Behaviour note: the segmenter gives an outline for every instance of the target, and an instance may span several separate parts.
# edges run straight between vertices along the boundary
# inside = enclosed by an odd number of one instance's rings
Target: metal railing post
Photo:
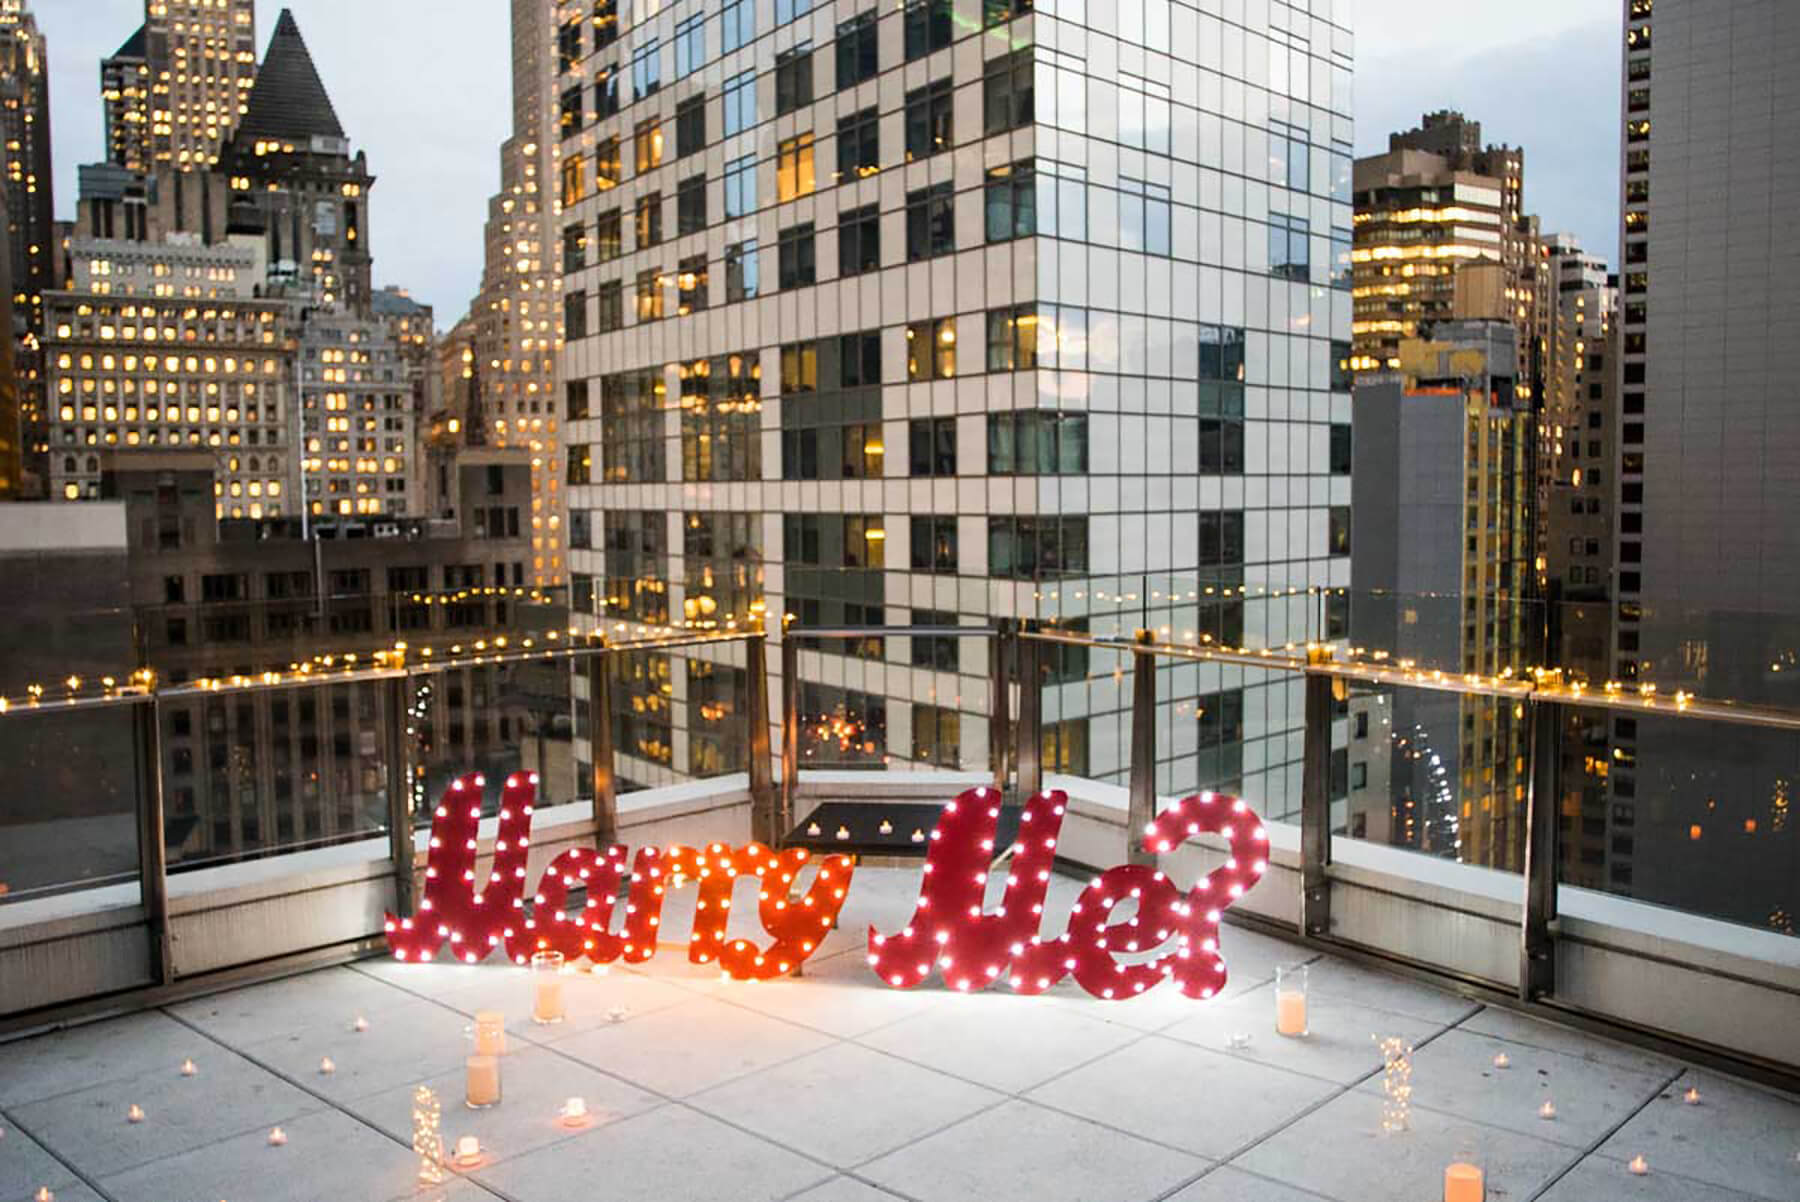
[[[608,659],[614,653],[607,649],[605,637],[600,636],[597,646],[588,652],[589,733],[592,780],[592,811],[596,846],[604,848],[616,842],[617,828],[616,783],[610,701]]]
[[[1134,636],[1138,649],[1133,652],[1133,687],[1126,862],[1135,865],[1155,865],[1157,856],[1143,846],[1143,834],[1155,816],[1156,744],[1156,657],[1149,647],[1154,639],[1153,631],[1139,628]]]
[[[1299,933],[1304,936],[1328,936],[1331,927],[1329,869],[1331,858],[1330,833],[1330,774],[1331,768],[1334,677],[1320,672],[1310,672],[1305,676],[1302,797],[1301,802],[1301,900]],[[1329,648],[1309,650],[1308,660],[1317,664],[1330,656]]]
[[[774,846],[787,832],[778,825],[779,816],[772,772],[769,724],[766,634],[758,634],[746,642],[746,669],[748,689],[746,720],[748,724],[748,771],[752,810],[752,838],[766,846]]]
[[[1042,738],[1042,688],[1044,644],[1027,637],[1022,632],[1016,638],[1019,690],[1019,708],[1014,749],[1019,794],[1023,797],[1030,797],[1043,789]]]
[[[792,630],[784,630],[781,644],[782,666],[782,705],[781,728],[782,734],[780,808],[776,825],[783,840],[794,827],[796,816],[800,728],[799,701],[800,697],[799,664],[800,642]]]
[[[168,913],[166,826],[160,704],[153,692],[149,700],[134,707],[139,766],[138,813],[139,864],[141,899],[145,914],[152,979],[163,986],[171,983],[176,975]]]
[[[1521,933],[1519,998],[1530,1002],[1554,992],[1556,963],[1552,925],[1557,915],[1558,843],[1559,838],[1560,744],[1565,707],[1550,701],[1529,701],[1527,749],[1529,757],[1524,877],[1525,893]]]
[[[388,682],[387,699],[388,721],[386,756],[386,772],[390,849],[395,881],[395,914],[408,917],[414,912],[415,860],[406,727],[410,702],[411,682],[409,676],[403,672]]]
[[[990,717],[989,748],[995,788],[1005,795],[1009,780],[1009,754],[1012,735],[1010,683],[1007,670],[1009,653],[1015,644],[1015,624],[1011,618],[996,620],[994,635],[990,641]]]

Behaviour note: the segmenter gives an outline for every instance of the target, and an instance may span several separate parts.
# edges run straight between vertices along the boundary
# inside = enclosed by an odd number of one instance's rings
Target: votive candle
[[[1308,971],[1304,964],[1290,968],[1278,967],[1275,986],[1276,1014],[1276,1028],[1279,1035],[1290,1037],[1300,1037],[1308,1034]]]
[[[1447,1167],[1445,1173],[1443,1202],[1484,1202],[1485,1196],[1484,1174],[1479,1167],[1463,1162],[1456,1162]]]
[[[474,1018],[475,1036],[474,1050],[477,1055],[496,1056],[504,1055],[506,1051],[505,1022],[504,1014],[500,1011],[484,1010],[476,1013]]]
[[[478,1136],[463,1136],[458,1139],[456,1151],[456,1159],[460,1164],[469,1165],[477,1162],[482,1158]]]
[[[498,1104],[501,1099],[501,1087],[499,1061],[497,1057],[490,1055],[471,1055],[466,1062],[466,1103],[470,1108],[481,1109]]]
[[[564,1021],[564,983],[562,973],[564,958],[560,952],[538,952],[532,956],[531,964],[533,983],[533,1021],[540,1024],[554,1024]]]

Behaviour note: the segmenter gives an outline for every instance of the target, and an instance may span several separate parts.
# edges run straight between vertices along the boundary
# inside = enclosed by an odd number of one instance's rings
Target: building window
[[[582,126],[582,89],[578,86],[566,90],[561,94],[559,109],[559,129],[563,137],[569,137]]]
[[[588,337],[587,318],[587,297],[585,291],[576,290],[564,295],[564,315],[565,337],[572,340]]]
[[[699,512],[684,515],[684,617],[721,625],[732,619],[748,622],[764,597],[764,574],[760,514]]]
[[[1345,423],[1335,423],[1330,426],[1329,443],[1329,471],[1333,474],[1349,475],[1352,471],[1352,425]]]
[[[918,262],[954,251],[954,196],[952,183],[945,182],[907,193],[906,205],[907,253],[909,262]]]
[[[572,205],[585,198],[587,187],[587,162],[581,155],[574,155],[564,161],[562,171],[562,196],[565,205]]]
[[[589,388],[587,380],[570,380],[565,382],[565,396],[564,419],[569,421],[586,419],[589,415]]]
[[[666,517],[662,511],[629,511],[607,510],[603,516],[606,594],[606,611],[611,615],[646,623],[662,624],[668,622],[668,579]]]
[[[873,10],[869,10],[837,25],[836,50],[836,83],[840,90],[847,89],[878,74],[877,13]]]
[[[674,38],[675,74],[677,78],[684,78],[696,70],[706,61],[705,44],[705,33],[706,17],[704,13],[696,13],[676,25]]]
[[[566,470],[566,483],[573,485],[583,485],[591,483],[592,449],[589,445],[573,444],[568,448]]]
[[[1080,517],[992,517],[988,518],[989,574],[996,578],[1033,579],[1085,574],[1088,569],[1088,518]]]
[[[596,262],[605,262],[617,258],[623,253],[622,222],[622,213],[617,208],[600,213],[596,221],[595,239]]]
[[[1037,365],[1037,320],[1035,306],[1025,305],[988,311],[987,317],[987,371],[994,372],[1034,369]]]
[[[756,73],[754,69],[748,69],[735,75],[725,82],[723,93],[723,133],[728,137],[744,131],[756,123]]]
[[[809,131],[781,141],[778,146],[777,168],[778,202],[786,202],[811,193],[815,190],[814,151],[814,134]]]
[[[984,195],[986,240],[991,243],[1033,235],[1036,231],[1036,183],[1032,160],[1023,160],[1016,163],[987,169]]]
[[[622,165],[620,139],[615,136],[599,142],[595,154],[595,178],[596,190],[602,192],[610,190],[618,185],[622,180]]]
[[[660,368],[607,375],[601,378],[601,439],[603,475],[606,483],[662,483],[666,479],[662,412],[666,384]]]
[[[663,160],[664,140],[660,121],[652,119],[639,122],[635,128],[634,141],[636,173],[641,174],[660,166]]]
[[[1121,176],[1119,180],[1119,198],[1122,247],[1129,250],[1139,250],[1149,254],[1166,256],[1171,254],[1171,212],[1170,189],[1166,186]]]
[[[904,12],[904,40],[905,60],[910,61],[949,46],[953,38],[953,0],[907,0]]]
[[[702,174],[682,179],[678,184],[677,199],[677,236],[702,232],[707,224],[707,204],[706,177]]]
[[[1268,246],[1270,274],[1305,283],[1310,274],[1309,218],[1270,212],[1268,221]]]
[[[597,328],[600,333],[614,332],[623,329],[622,282],[614,280],[600,284],[597,291]]]
[[[841,335],[837,341],[837,374],[836,387],[843,389],[875,388],[880,386],[882,377],[881,360],[881,335],[879,329]]]
[[[951,516],[915,516],[910,519],[911,553],[911,569],[918,573],[953,575],[958,572],[957,539],[957,518]]]
[[[909,475],[913,477],[951,478],[957,475],[956,436],[956,420],[952,417],[911,419],[908,424]]]
[[[1004,56],[988,60],[984,70],[984,129],[986,134],[991,135],[1032,124],[1033,118],[1033,84],[1034,60],[1031,48],[1025,48]]]
[[[564,227],[562,239],[562,269],[565,274],[571,274],[584,268],[587,240],[585,228],[580,225]]]
[[[879,133],[878,110],[873,106],[839,119],[837,127],[837,171],[840,182],[862,178],[879,170]]]
[[[811,285],[816,282],[815,241],[813,222],[805,222],[779,231],[778,254],[778,288],[787,289]]]
[[[722,53],[729,53],[751,42],[755,36],[755,0],[729,0],[723,7],[721,23]]]
[[[908,363],[908,379],[913,381],[954,378],[956,371],[956,318],[948,317],[910,324],[906,328]]]
[[[619,90],[619,70],[616,64],[604,64],[595,71],[594,102],[596,120],[606,120],[617,115],[621,106]]]
[[[983,0],[983,15],[984,27],[990,27],[1007,22],[1024,13],[1033,11],[1033,0]]]
[[[785,114],[813,101],[813,88],[812,46],[810,42],[803,42],[776,55],[776,115]]]
[[[702,253],[684,258],[678,263],[677,280],[678,315],[684,316],[708,308],[708,263],[706,254]]]
[[[1349,506],[1334,506],[1329,509],[1328,522],[1328,540],[1327,555],[1346,556],[1351,553],[1351,511]]]
[[[1272,120],[1268,137],[1268,162],[1269,182],[1274,185],[1299,191],[1309,191],[1311,186],[1310,153],[1305,129]]]
[[[727,302],[737,302],[753,298],[758,295],[759,270],[756,238],[728,245],[725,255]]]
[[[1244,424],[1241,417],[1221,417],[1200,417],[1198,472],[1205,475],[1241,475],[1244,470]]]
[[[635,231],[635,248],[640,250],[658,245],[662,240],[662,199],[659,191],[653,191],[642,196],[637,200],[634,215]]]
[[[748,154],[726,163],[724,178],[724,211],[727,218],[744,217],[756,209],[755,155]]]
[[[839,272],[840,277],[849,277],[880,268],[879,205],[870,204],[839,213],[838,232],[840,257]]]
[[[912,763],[955,769],[962,768],[960,750],[960,714],[953,708],[916,702],[912,707]]]
[[[659,320],[664,316],[663,280],[660,271],[654,268],[640,270],[636,279],[637,322],[641,323]]]
[[[1242,566],[1244,560],[1244,513],[1240,510],[1226,511],[1206,511],[1199,514],[1199,536],[1198,563],[1203,568]]]
[[[817,391],[819,386],[818,367],[818,349],[816,341],[785,344],[780,348],[781,392],[784,396]]]
[[[911,640],[911,666],[940,671],[957,671],[959,667],[958,638],[952,635],[941,636],[933,635],[926,636],[914,635]],[[930,609],[913,609],[910,616],[911,625],[919,627],[956,627],[959,623],[955,612]]]
[[[761,479],[760,382],[760,355],[755,352],[743,352],[680,364],[682,480],[719,482]]]
[[[924,158],[950,148],[953,141],[953,82],[946,78],[907,93],[905,103],[905,125],[906,153],[908,161]]]
[[[676,157],[680,158],[701,151],[706,143],[706,99],[704,95],[696,95],[679,102],[676,112]]]
[[[1169,85],[1121,70],[1119,74],[1119,141],[1124,145],[1162,155],[1170,155],[1172,138],[1171,99]]]
[[[661,76],[660,44],[657,39],[649,39],[633,49],[631,56],[631,71],[635,100],[641,100],[653,94],[660,88]]]
[[[1086,414],[1041,410],[1020,410],[987,415],[988,473],[995,476],[1080,475],[1087,473],[1089,458],[1088,418]]]

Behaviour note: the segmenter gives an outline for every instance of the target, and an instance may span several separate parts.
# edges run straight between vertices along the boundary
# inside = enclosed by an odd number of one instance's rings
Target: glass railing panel
[[[75,890],[137,882],[139,875],[139,807],[145,785],[145,769],[136,734],[139,706],[124,704],[59,710],[48,703],[36,712],[16,710],[0,717],[0,828],[0,906]]]
[[[537,772],[539,805],[567,804],[579,795],[570,658],[561,655],[549,659],[455,664],[410,670],[405,683],[406,742],[414,796],[414,825],[429,825],[430,804],[455,778],[478,771],[495,783],[514,772]],[[482,801],[489,814],[498,810],[499,789],[489,788]]]

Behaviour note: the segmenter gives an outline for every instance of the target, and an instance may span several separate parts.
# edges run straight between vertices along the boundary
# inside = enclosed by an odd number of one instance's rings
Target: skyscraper
[[[218,163],[222,144],[245,114],[256,73],[255,0],[146,0],[144,34],[150,87],[148,116],[150,165],[197,171]]]
[[[803,626],[969,623],[1054,609],[1071,622],[1118,622],[1117,588],[1139,596],[1131,621],[1231,644],[1308,638],[1307,588],[1347,585],[1349,543],[1348,398],[1350,62],[1348,30],[1286,2],[1257,6],[1255,72],[1243,64],[1241,25],[1183,5],[1087,6],[1085,18],[1052,18],[1015,3],[732,2],[715,11],[626,9],[606,0],[561,28],[563,352],[573,605],[612,620],[740,629],[786,613]],[[968,641],[874,636],[800,651],[801,709],[855,732],[833,754],[957,764],[987,762],[986,655]],[[1298,806],[1298,693],[1249,672],[1207,664],[1169,680],[1169,711],[1188,715],[1157,768],[1158,789],[1240,785],[1278,815]],[[734,667],[656,659],[613,691],[622,777],[649,782],[712,765],[704,723],[682,715],[734,690]],[[1077,668],[1046,699],[1048,767],[1123,781],[1126,724]],[[1145,573],[1182,579],[1181,600],[1145,591]]]
[[[111,55],[101,61],[101,84],[107,161],[133,171],[149,171],[154,161],[151,119],[152,72],[147,49],[147,27],[142,25]]]
[[[10,318],[0,335],[11,342],[9,382],[0,402],[8,408],[0,423],[13,449],[4,453],[0,487],[13,497],[37,493],[43,486],[46,427],[42,393],[42,359],[38,342],[44,323],[42,292],[56,286],[57,242],[53,207],[48,62],[45,40],[23,0],[0,0],[0,150],[5,172],[0,176],[7,243]]]
[[[1800,499],[1800,408],[1793,400],[1800,369],[1800,274],[1791,233],[1800,219],[1800,136],[1787,116],[1800,94],[1792,59],[1800,40],[1800,8],[1783,0],[1656,0],[1622,0],[1623,103],[1620,429],[1618,433],[1618,615],[1616,668],[1619,678],[1743,701],[1790,705],[1800,701]],[[1779,851],[1795,780],[1790,745],[1729,726],[1701,727],[1621,716],[1611,719],[1615,748],[1607,887],[1667,904],[1688,905],[1763,924],[1791,893],[1792,857]]]
[[[562,322],[553,184],[560,144],[553,97],[557,70],[554,0],[511,0],[513,131],[500,148],[500,190],[490,198],[484,233],[484,264],[480,291],[469,306],[481,389],[482,435],[490,445],[526,448],[532,452],[534,488],[531,522],[533,582],[543,587],[564,578],[563,458],[556,381]]]

